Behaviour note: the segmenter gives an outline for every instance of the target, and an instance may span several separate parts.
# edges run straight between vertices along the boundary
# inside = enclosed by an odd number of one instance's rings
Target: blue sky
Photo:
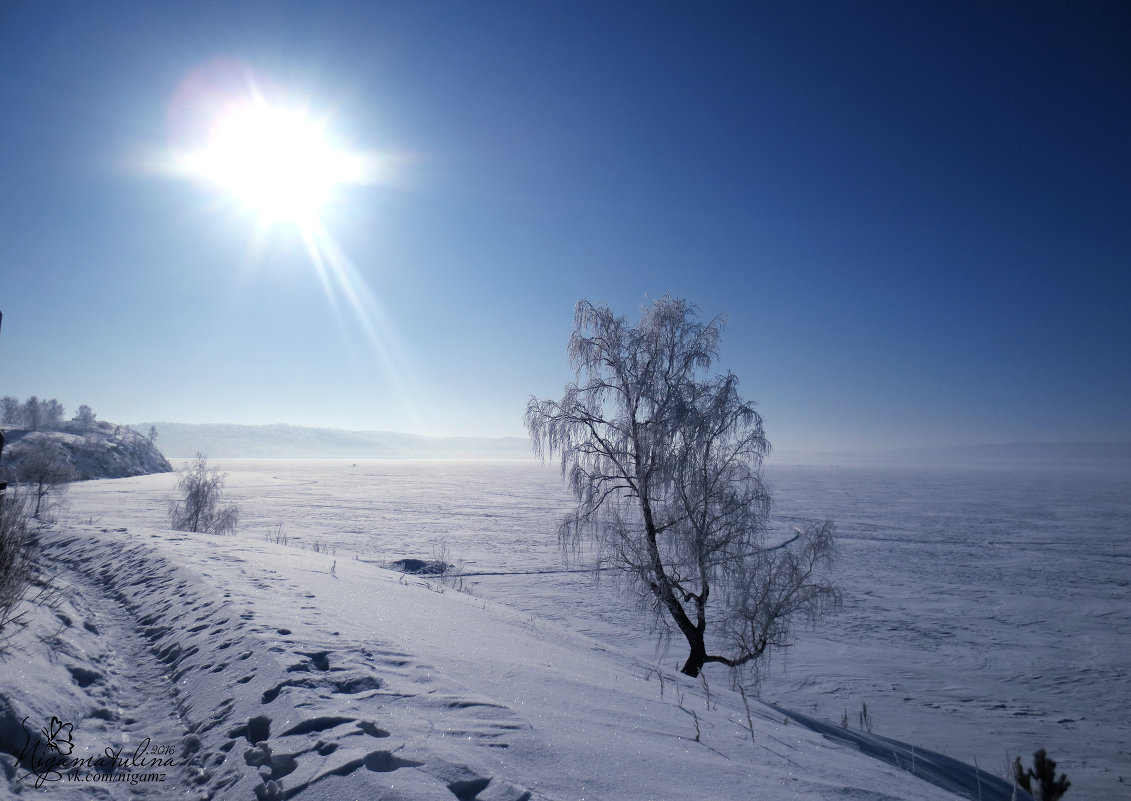
[[[990,442],[1131,439],[1131,146],[1131,10],[1122,3],[444,3],[100,3],[15,0],[0,7],[0,395],[57,397],[71,413],[82,402],[109,420],[301,424],[447,435],[520,435],[528,396],[559,396],[569,376],[565,347],[575,302],[583,296],[633,316],[646,296],[688,296],[708,315],[728,314],[720,368],[733,369],[764,415],[770,440],[780,450],[831,450]],[[377,182],[343,187],[322,214],[321,249],[339,266],[321,276],[294,224],[257,227],[256,215],[209,187],[151,169],[177,139],[177,87],[216,63],[235,65],[318,116],[339,146],[380,155],[390,166]]]

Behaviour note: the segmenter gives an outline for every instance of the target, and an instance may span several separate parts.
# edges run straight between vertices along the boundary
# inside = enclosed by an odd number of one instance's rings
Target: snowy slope
[[[104,525],[63,521],[45,537],[44,549],[67,599],[53,613],[41,607],[0,673],[0,762],[9,793],[23,797],[44,777],[54,798],[153,797],[300,799],[340,798],[505,801],[525,799],[951,799],[952,795],[860,753],[856,745],[815,733],[752,701],[750,719],[736,694],[673,675],[657,676],[652,666],[573,632],[484,600],[449,591],[359,561],[243,538],[222,538]],[[132,756],[146,739],[166,765],[133,764],[119,769],[165,781],[73,781],[42,766],[56,722],[71,729],[52,738],[74,744],[69,759],[93,761],[108,749]],[[10,752],[26,748],[40,741],[38,774],[16,764]],[[78,774],[97,775],[98,767],[81,767]]]

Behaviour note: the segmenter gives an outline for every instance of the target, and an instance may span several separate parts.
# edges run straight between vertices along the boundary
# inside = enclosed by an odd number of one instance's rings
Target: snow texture
[[[1129,797],[1117,774],[1127,762],[1125,649],[1131,612],[1126,595],[1126,483],[1098,476],[1074,486],[1069,479],[1010,475],[801,472],[773,474],[783,516],[841,512],[846,589],[858,600],[821,635],[807,635],[762,690],[776,705],[750,700],[750,716],[720,671],[703,684],[675,673],[679,644],[660,655],[606,582],[594,588],[588,575],[566,572],[551,534],[566,503],[554,470],[506,463],[228,461],[230,497],[242,505],[242,532],[233,539],[169,532],[163,514],[176,477],[167,475],[80,484],[42,547],[62,592],[55,608],[38,607],[0,670],[0,794],[29,795],[37,777],[15,761],[28,740],[46,742],[55,722],[72,724],[74,758],[98,756],[108,747],[132,755],[141,742],[174,749],[165,783],[53,782],[43,791],[66,798],[187,797],[193,798],[636,799],[736,798],[877,799],[1010,798],[1008,787],[964,762],[1002,770],[1006,752],[1025,756],[1044,745],[1073,781],[1072,794],[1081,799]],[[448,591],[435,580],[380,568],[399,558],[431,559],[440,539],[465,563],[475,596]],[[874,735],[831,723],[863,700],[878,722]],[[1067,578],[1052,599],[1034,554],[1052,550]],[[1028,634],[1028,618],[1054,622],[1059,642]],[[1092,644],[1088,663],[1071,657],[1083,638]],[[994,708],[999,703],[1032,711],[1018,719]],[[292,544],[267,541],[281,522]],[[1070,525],[1075,547],[1058,549],[1057,540]],[[1069,709],[1074,723],[1056,722]]]

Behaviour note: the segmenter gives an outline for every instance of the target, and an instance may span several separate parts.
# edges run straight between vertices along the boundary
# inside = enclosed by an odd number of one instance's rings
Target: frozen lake
[[[1007,757],[1045,748],[1074,782],[1068,796],[1075,799],[1131,798],[1131,474],[1036,469],[772,466],[768,473],[780,521],[829,517],[837,522],[841,552],[837,573],[845,593],[845,610],[775,661],[762,689],[762,699],[836,722],[846,710],[854,724],[864,702],[878,732],[1004,773]],[[213,460],[229,477],[229,494],[241,507],[240,537],[261,539],[279,525],[294,543],[334,548],[339,559],[379,560],[431,556],[442,541],[465,565],[474,592],[673,666],[685,656],[678,642],[659,655],[631,606],[606,582],[595,588],[589,574],[567,572],[553,532],[569,502],[556,468],[521,462],[278,460]],[[68,513],[109,525],[167,526],[166,505],[176,477],[168,475],[74,485]],[[106,493],[121,494],[112,520],[106,510]],[[720,670],[710,674],[712,682],[727,682]]]

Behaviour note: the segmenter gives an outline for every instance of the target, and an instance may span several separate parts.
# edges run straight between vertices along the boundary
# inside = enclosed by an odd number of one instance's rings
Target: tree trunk
[[[707,660],[708,656],[705,646],[704,639],[702,632],[695,631],[692,633],[685,632],[689,642],[690,650],[689,656],[681,669],[682,673],[693,678],[698,677],[700,671]]]

